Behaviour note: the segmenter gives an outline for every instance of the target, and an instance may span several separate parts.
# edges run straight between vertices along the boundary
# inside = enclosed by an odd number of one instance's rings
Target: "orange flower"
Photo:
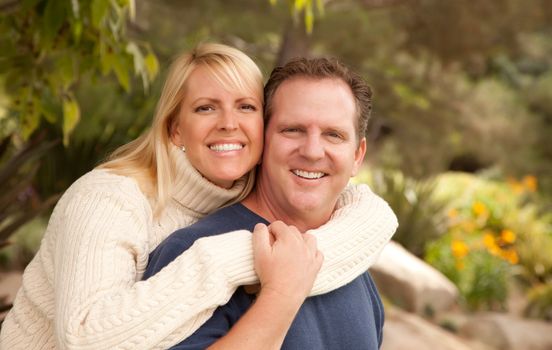
[[[527,175],[523,177],[522,182],[525,188],[530,192],[536,192],[538,186],[538,182],[536,177],[533,175]]]
[[[505,260],[512,264],[517,264],[519,261],[519,257],[516,251],[512,249],[507,249],[509,250],[504,250],[500,252],[500,256]]]
[[[466,244],[466,243],[460,240],[455,239],[451,242],[451,246],[452,254],[457,258],[462,258],[466,256],[469,252],[469,248]]]
[[[516,240],[516,234],[512,231],[508,229],[505,229],[501,231],[501,238],[503,242],[509,244],[513,244]]]
[[[518,194],[523,192],[524,191],[524,187],[523,184],[516,180],[515,178],[509,177],[507,180],[508,183],[512,189],[514,193]]]

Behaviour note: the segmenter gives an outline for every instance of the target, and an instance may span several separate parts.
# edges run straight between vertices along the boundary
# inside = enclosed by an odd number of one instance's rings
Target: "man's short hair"
[[[264,88],[264,99],[265,103],[264,114],[265,125],[267,125],[272,113],[272,101],[276,91],[283,82],[287,80],[299,77],[317,79],[339,79],[346,83],[350,88],[356,104],[357,117],[355,127],[359,142],[365,135],[368,121],[372,107],[372,90],[359,75],[334,58],[294,58],[284,65],[275,68],[272,72]]]

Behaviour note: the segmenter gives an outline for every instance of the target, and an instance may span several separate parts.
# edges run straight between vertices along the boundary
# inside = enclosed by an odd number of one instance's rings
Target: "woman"
[[[254,180],[253,170],[262,150],[262,76],[255,64],[240,51],[222,45],[204,44],[189,54],[180,56],[171,68],[160,99],[151,129],[138,139],[118,149],[110,161],[80,178],[66,192],[54,210],[40,248],[23,275],[23,285],[3,326],[0,345],[5,349],[64,348],[78,349],[145,348],[165,348],[188,336],[206,320],[217,306],[225,303],[239,285],[256,283],[251,247],[251,235],[239,231],[200,241],[159,273],[146,281],[140,281],[150,252],[169,234],[223,205],[242,199],[250,190]],[[335,289],[355,278],[369,266],[396,228],[396,219],[384,202],[365,189],[345,191],[333,220],[315,233],[327,259],[315,282],[313,293],[322,293]],[[342,252],[340,243],[351,239],[359,242],[359,252]],[[231,131],[232,139],[212,137]]]

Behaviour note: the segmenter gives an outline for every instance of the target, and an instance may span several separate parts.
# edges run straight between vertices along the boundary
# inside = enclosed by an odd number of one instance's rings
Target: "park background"
[[[401,223],[394,240],[442,273],[457,287],[458,295],[451,312],[464,315],[505,314],[550,325],[552,320],[552,39],[552,2],[544,0],[278,0],[187,1],[167,0],[21,0],[0,0],[0,269],[5,276],[23,269],[38,247],[54,203],[74,180],[100,163],[113,149],[137,137],[149,124],[170,59],[204,41],[222,42],[243,50],[258,63],[266,77],[273,67],[295,56],[334,56],[359,72],[374,90],[374,107],[367,135],[368,147],[364,170],[354,181],[367,183],[390,203]],[[414,313],[447,332],[461,336],[461,325],[429,308]],[[385,296],[387,309],[401,308],[400,302]],[[9,297],[0,303],[9,308]]]

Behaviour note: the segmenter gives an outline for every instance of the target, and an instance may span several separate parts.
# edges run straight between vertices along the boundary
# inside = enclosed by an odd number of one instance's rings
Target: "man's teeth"
[[[325,174],[322,172],[312,172],[301,170],[293,170],[293,173],[298,176],[303,178],[314,179],[318,179],[324,176]]]
[[[208,146],[210,149],[219,152],[228,151],[239,150],[243,148],[243,145],[241,144],[216,144]]]

